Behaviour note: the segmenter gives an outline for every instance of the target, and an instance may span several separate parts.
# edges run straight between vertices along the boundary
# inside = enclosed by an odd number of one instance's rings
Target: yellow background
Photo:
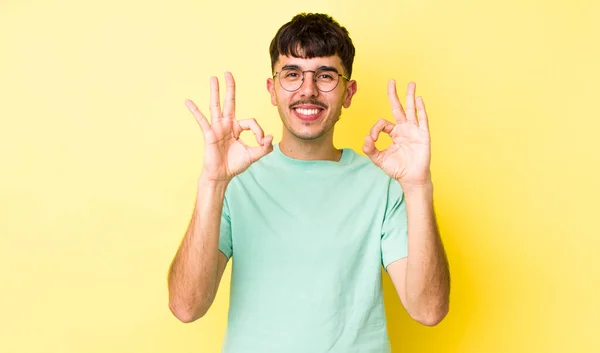
[[[208,113],[209,77],[231,69],[238,82],[238,117],[255,117],[268,133],[281,137],[281,124],[264,86],[271,69],[267,47],[277,28],[299,11],[328,12],[348,28],[357,48],[353,78],[358,80],[359,93],[337,127],[336,144],[359,149],[370,126],[380,117],[392,118],[385,93],[387,79],[396,78],[402,90],[413,79],[429,110],[432,138],[435,202],[452,270],[451,312],[444,322],[433,329],[417,325],[403,311],[387,277],[384,284],[394,352],[599,352],[600,268],[598,217],[598,157],[600,57],[600,2],[582,0],[570,2],[529,1],[425,0],[344,2],[330,1],[275,2],[149,1],[1,0],[0,5],[0,352],[218,352],[226,324],[229,271],[208,316],[188,326],[178,322],[167,309],[166,271],[190,219],[201,162],[203,141],[200,129],[182,102],[189,97]]]

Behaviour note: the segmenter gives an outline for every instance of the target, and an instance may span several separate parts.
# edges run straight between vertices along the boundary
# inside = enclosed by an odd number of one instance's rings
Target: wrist
[[[227,187],[229,183],[232,180],[227,180],[213,179],[207,176],[203,173],[202,173],[198,180],[198,185],[199,189],[207,189],[215,190],[219,191],[220,190],[224,191]]]
[[[431,178],[422,182],[416,183],[408,183],[397,180],[401,186],[402,189],[405,195],[409,196],[410,195],[418,195],[427,196],[433,194],[433,184]]]

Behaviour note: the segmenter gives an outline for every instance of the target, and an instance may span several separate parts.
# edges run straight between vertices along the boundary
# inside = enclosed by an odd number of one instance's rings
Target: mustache
[[[315,100],[300,100],[302,101],[297,101],[289,105],[290,109],[292,109],[297,106],[300,105],[307,104],[319,106],[325,109],[329,108],[328,107],[326,104]]]

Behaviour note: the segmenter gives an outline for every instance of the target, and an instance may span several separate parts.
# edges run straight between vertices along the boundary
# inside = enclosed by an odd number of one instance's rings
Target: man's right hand
[[[243,172],[253,163],[272,151],[272,147],[273,135],[264,136],[264,132],[255,119],[235,120],[235,82],[231,73],[227,72],[225,76],[226,84],[226,93],[223,110],[220,106],[219,84],[217,77],[211,77],[210,83],[211,89],[211,99],[210,103],[211,117],[211,124],[191,100],[186,100],[185,104],[195,117],[203,132],[205,143],[202,176],[205,180],[224,182],[228,183],[234,176]],[[239,138],[243,130],[251,130],[254,134],[259,145],[255,147],[249,147]]]

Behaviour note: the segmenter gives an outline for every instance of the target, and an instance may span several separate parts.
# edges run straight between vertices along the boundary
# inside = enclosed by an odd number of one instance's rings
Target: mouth
[[[295,107],[292,109],[295,115],[300,119],[304,121],[312,121],[316,120],[322,116],[325,110],[323,107],[314,105],[301,105]]]

